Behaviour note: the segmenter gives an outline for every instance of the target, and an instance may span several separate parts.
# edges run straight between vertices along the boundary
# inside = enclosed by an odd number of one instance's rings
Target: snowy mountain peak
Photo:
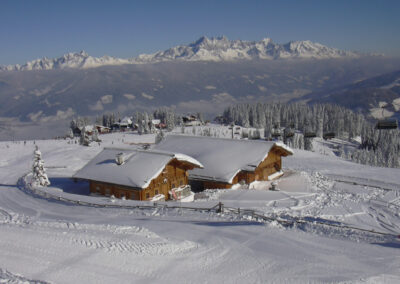
[[[84,51],[73,53],[68,53],[58,58],[50,59],[46,58],[38,59],[28,62],[23,65],[16,65],[0,66],[0,71],[48,70],[56,69],[77,68],[81,69],[97,67],[107,65],[140,64],[170,61],[223,61],[252,60],[265,59],[270,60],[294,58],[308,58],[321,59],[332,58],[359,57],[359,54],[325,46],[321,44],[308,41],[292,41],[285,44],[276,44],[269,38],[265,38],[259,41],[253,41],[231,40],[224,36],[210,38],[203,36],[196,41],[187,45],[181,45],[173,47],[164,51],[160,51],[153,54],[141,54],[137,58],[123,59],[108,56],[98,57],[93,57]]]
[[[314,43],[310,41],[294,41],[284,44],[276,44],[270,38],[266,38],[259,41],[230,40],[224,36],[208,38],[204,36],[189,45],[181,45],[150,55],[141,55],[134,61],[142,63],[149,63],[163,61],[181,60],[188,61],[222,61],[262,59],[271,59],[269,60],[288,58],[314,58],[318,59],[346,57],[359,57],[357,53],[350,52],[328,47],[318,43]]]
[[[95,57],[89,56],[84,50],[74,53],[68,53],[58,58],[50,59],[46,57],[28,62],[26,64],[22,65],[17,64],[17,65],[0,66],[0,71],[15,71],[38,70],[50,70],[57,69],[80,68],[78,69],[92,68],[107,65],[114,65],[129,64],[130,62],[129,60],[116,58],[108,56],[99,57]]]

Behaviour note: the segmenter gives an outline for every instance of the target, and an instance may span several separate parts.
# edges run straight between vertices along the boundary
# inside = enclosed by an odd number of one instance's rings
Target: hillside
[[[355,83],[347,85],[320,93],[320,92],[306,95],[303,99],[309,99],[310,103],[322,102],[335,103],[355,110],[359,110],[365,114],[378,119],[385,117],[400,117],[400,71],[395,71],[363,80]],[[385,110],[380,109],[385,105]]]
[[[152,64],[109,66],[87,69],[70,69],[35,71],[0,72],[0,117],[15,117],[23,121],[44,122],[59,119],[67,119],[77,115],[89,116],[110,111],[124,113],[130,113],[137,109],[145,109],[163,106],[175,107],[178,112],[192,112],[201,111],[212,116],[218,114],[229,104],[244,102],[269,101],[279,101],[283,102],[296,98],[301,98],[310,93],[320,92],[393,70],[399,69],[400,62],[382,58],[361,58],[357,59],[292,60],[288,61],[254,60],[243,62],[167,62]]]
[[[209,190],[190,205],[194,207],[210,208],[220,201],[228,206],[242,209],[242,216],[233,215],[229,213],[201,212],[166,208],[140,209],[106,208],[74,204],[34,194],[24,186],[21,177],[30,170],[34,146],[39,145],[52,186],[44,190],[50,194],[104,204],[139,205],[136,201],[112,200],[85,195],[86,183],[74,183],[69,177],[106,146],[122,146],[132,143],[154,141],[154,136],[127,133],[102,135],[102,146],[83,147],[65,140],[48,140],[20,142],[0,142],[0,153],[3,158],[0,165],[0,214],[1,234],[0,279],[7,281],[37,280],[60,283],[87,283],[88,279],[101,283],[108,283],[117,276],[119,283],[148,282],[202,283],[223,281],[252,283],[265,281],[306,283],[313,282],[384,282],[395,283],[400,280],[398,251],[400,244],[397,238],[400,229],[399,192],[399,169],[377,168],[351,163],[334,156],[328,145],[322,143],[316,149],[323,154],[296,150],[294,156],[282,161],[286,174],[277,184],[281,191],[273,192],[266,190],[268,184],[253,184],[251,189],[223,190]],[[287,220],[298,218],[309,223],[286,227],[276,222],[259,222],[243,209],[255,209],[269,217]],[[339,227],[344,225],[384,233],[385,235]],[[180,205],[168,201],[167,206]],[[339,226],[318,225],[317,222]]]

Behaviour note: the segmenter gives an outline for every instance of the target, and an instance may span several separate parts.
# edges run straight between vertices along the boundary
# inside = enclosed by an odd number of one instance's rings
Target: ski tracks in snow
[[[336,181],[318,172],[313,172],[309,174],[301,172],[302,176],[306,175],[309,182],[313,187],[313,193],[295,194],[288,192],[280,192],[285,198],[267,202],[263,212],[272,216],[277,216],[281,218],[302,218],[309,217],[341,222],[345,222],[348,224],[360,225],[364,228],[368,229],[372,228],[394,234],[400,233],[400,191],[389,190],[375,186],[375,184],[370,187],[364,184],[358,184],[359,178],[353,184],[349,176],[347,182]]]
[[[20,283],[27,284],[44,284],[48,283],[48,282],[37,280],[33,280],[23,277],[24,276],[14,274],[6,270],[0,268],[0,283],[17,284],[22,284]]]
[[[0,208],[0,225],[5,225],[23,228],[33,234],[41,235],[45,239],[51,242],[63,243],[67,242],[73,245],[81,246],[92,249],[99,249],[111,253],[128,253],[143,256],[160,256],[180,254],[187,252],[198,247],[198,244],[185,240],[178,242],[173,242],[161,237],[145,228],[133,226],[102,225],[65,222],[53,222],[35,221],[29,217],[7,212],[6,210]]]

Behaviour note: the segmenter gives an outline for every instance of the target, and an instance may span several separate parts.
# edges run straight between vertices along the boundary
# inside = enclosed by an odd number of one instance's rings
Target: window
[[[146,192],[146,196],[145,194],[147,200],[148,199],[150,198],[150,193]]]
[[[105,194],[106,196],[110,196],[111,192],[112,191],[108,188],[105,189]]]
[[[175,184],[173,182],[172,187],[173,188],[175,188]]]
[[[96,186],[95,191],[97,193],[101,193],[100,187],[98,186]]]
[[[159,190],[157,189],[155,189],[155,195],[159,194]]]
[[[183,185],[183,180],[180,180],[180,185]]]

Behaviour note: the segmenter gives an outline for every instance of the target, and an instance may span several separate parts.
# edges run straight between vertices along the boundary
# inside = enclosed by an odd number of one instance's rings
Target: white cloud
[[[210,85],[208,85],[203,88],[210,90],[215,90],[216,88],[217,87]]]
[[[31,121],[37,122],[35,121],[45,122],[59,120],[63,120],[72,117],[75,113],[75,111],[71,108],[66,109],[68,110],[57,110],[56,114],[55,115],[45,116],[41,116],[43,115],[43,111],[41,110],[36,113],[31,113],[27,116],[31,119]]]
[[[42,115],[43,111],[39,110],[41,111],[39,111],[36,113],[29,113],[28,116],[30,120],[35,122],[35,120],[36,122],[41,115]]]
[[[126,93],[127,94],[123,94],[123,95],[126,99],[131,100],[135,99],[137,97],[135,95]]]
[[[75,113],[75,112],[72,108],[68,108],[68,109],[64,111],[62,110],[57,110],[56,115],[52,116],[48,116],[41,118],[41,121],[44,122],[56,120],[61,120],[66,119],[73,116]]]
[[[212,101],[216,103],[224,103],[224,104],[228,103],[232,103],[236,102],[236,99],[228,93],[224,92],[225,93],[220,93],[212,95]]]
[[[101,99],[101,103],[104,104],[108,104],[112,103],[113,99],[113,96],[111,95],[104,95],[106,96],[102,96]]]
[[[42,89],[36,89],[30,92],[31,94],[35,94],[34,95],[39,97],[40,96],[44,95],[48,93],[52,90],[52,87],[50,86],[48,86]]]
[[[92,105],[88,105],[89,109],[93,111],[99,111],[104,109],[102,102],[100,100],[95,103],[97,104]]]
[[[263,92],[266,92],[267,90],[267,88],[261,85],[258,85],[258,89]]]
[[[104,105],[112,103],[113,99],[113,96],[111,95],[104,95],[106,96],[102,96],[94,105],[88,105],[89,109],[93,111],[99,111],[104,110]]]
[[[146,94],[147,93],[142,92],[141,96],[142,94],[142,98],[143,97],[150,100],[154,99],[154,96]]]

